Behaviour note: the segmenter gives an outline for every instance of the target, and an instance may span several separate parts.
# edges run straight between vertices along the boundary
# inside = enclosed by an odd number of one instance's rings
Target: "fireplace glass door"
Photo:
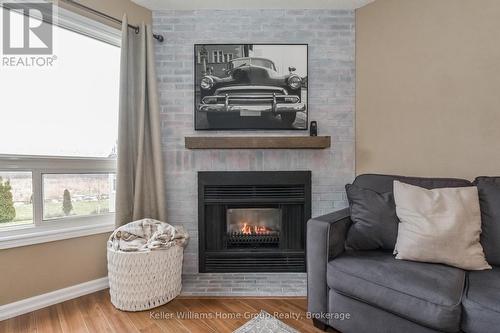
[[[240,248],[273,247],[279,247],[282,215],[281,209],[277,208],[228,208],[226,211],[226,223],[227,227],[226,244],[226,248]]]

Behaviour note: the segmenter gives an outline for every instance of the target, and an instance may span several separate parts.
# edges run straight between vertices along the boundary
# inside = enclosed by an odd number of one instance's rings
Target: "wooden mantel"
[[[331,147],[331,136],[208,136],[195,136],[193,137],[185,137],[185,147],[189,149],[323,149]]]

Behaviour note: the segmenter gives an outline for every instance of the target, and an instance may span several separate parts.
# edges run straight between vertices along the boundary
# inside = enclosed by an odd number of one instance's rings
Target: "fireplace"
[[[281,220],[281,208],[227,208],[226,221],[227,230],[226,237],[226,248],[242,248],[279,247]]]
[[[286,171],[282,172],[198,172],[199,237],[199,272],[305,272],[305,251],[306,221],[311,217],[311,171]]]

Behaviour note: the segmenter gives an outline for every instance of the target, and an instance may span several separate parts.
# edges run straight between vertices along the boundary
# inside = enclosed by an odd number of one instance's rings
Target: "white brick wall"
[[[192,11],[153,11],[153,30],[164,35],[165,43],[156,43],[155,52],[160,94],[163,148],[166,166],[168,215],[170,224],[184,224],[192,238],[185,253],[184,272],[188,274],[198,272],[197,193],[196,171],[251,170],[255,171],[274,170],[312,170],[313,184],[312,208],[314,217],[346,206],[344,184],[351,181],[354,176],[354,140],[355,48],[354,11],[338,10],[196,10]],[[195,43],[309,43],[309,119],[318,121],[320,135],[331,135],[333,148],[325,150],[185,150],[183,137],[197,135],[307,135],[307,131],[218,132],[194,131],[194,103],[193,82],[194,56],[193,48]]]

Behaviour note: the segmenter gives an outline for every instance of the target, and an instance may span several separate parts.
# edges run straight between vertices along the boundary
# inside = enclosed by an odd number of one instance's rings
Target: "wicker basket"
[[[147,252],[130,252],[116,251],[108,247],[107,251],[108,267],[108,272],[111,300],[112,304],[118,309],[128,311],[140,311],[150,309],[165,304],[177,296],[181,290],[181,279],[183,255],[183,247],[175,245],[165,250],[155,250]]]

